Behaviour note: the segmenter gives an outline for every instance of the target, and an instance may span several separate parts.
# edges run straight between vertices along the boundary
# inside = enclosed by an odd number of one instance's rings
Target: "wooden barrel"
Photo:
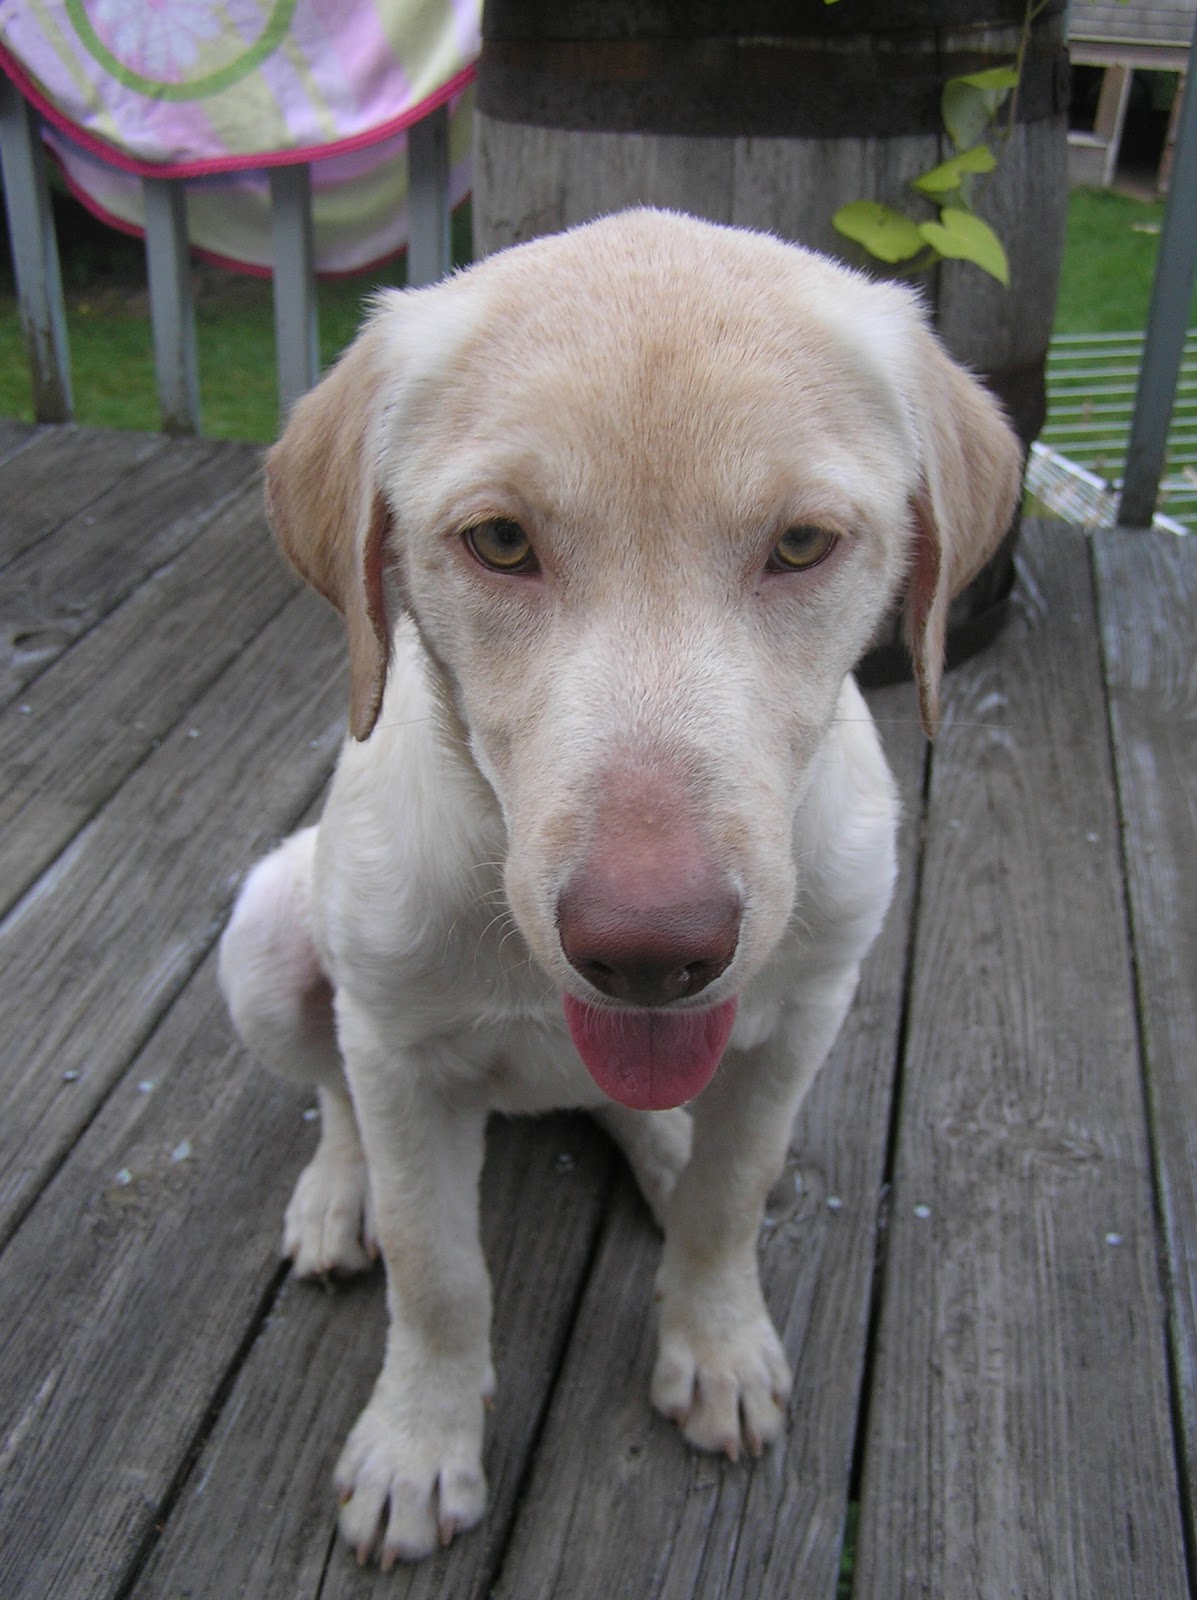
[[[879,273],[879,265],[835,231],[830,219],[842,203],[861,198],[918,211],[909,181],[953,153],[942,126],[940,100],[945,79],[1014,61],[1027,0],[745,0],[486,0],[477,86],[474,209],[475,247],[481,254],[634,204],[661,205],[714,220],[770,231]],[[1006,246],[1012,271],[1009,290],[969,263],[945,262],[919,279],[947,348],[989,383],[1028,448],[1046,415],[1045,366],[1062,252],[1067,192],[1067,61],[1064,0],[1051,0],[1032,25],[1013,127],[979,207]],[[962,659],[992,638],[1004,621],[1013,574],[1017,521],[992,562],[954,606],[949,629],[949,662]],[[893,626],[864,663],[863,677],[878,682],[907,668]]]

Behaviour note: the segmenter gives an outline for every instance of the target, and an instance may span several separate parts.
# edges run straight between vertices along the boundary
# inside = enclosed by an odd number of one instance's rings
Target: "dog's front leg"
[[[654,1406],[679,1424],[691,1444],[737,1458],[743,1444],[755,1455],[780,1433],[792,1380],[788,1362],[764,1302],[757,1263],[757,1242],[765,1199],[785,1161],[794,1113],[836,1035],[856,989],[856,968],[796,1007],[768,1042],[747,1050],[730,1052],[713,1081],[693,1105],[693,1151],[669,1203],[658,1286],[661,1339],[651,1387]]]
[[[369,1403],[348,1437],[334,1476],[341,1503],[340,1529],[363,1562],[376,1550],[385,1569],[397,1559],[416,1560],[481,1520],[487,1490],[481,1463],[484,1405],[494,1388],[489,1352],[490,1286],[478,1236],[478,1185],[484,1146],[485,1111],[455,1104],[420,1053],[385,1048],[365,1015],[348,999],[339,995],[340,1035],[367,1160],[377,1236],[387,1273],[389,1323],[384,1364]]]

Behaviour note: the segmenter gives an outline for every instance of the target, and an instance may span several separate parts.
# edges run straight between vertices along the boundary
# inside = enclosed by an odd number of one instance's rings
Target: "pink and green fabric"
[[[139,232],[144,218],[140,177],[186,177],[192,243],[209,255],[258,272],[270,269],[270,225],[267,166],[311,162],[317,269],[323,272],[355,271],[396,253],[407,241],[405,130],[441,104],[449,103],[453,201],[463,198],[467,188],[473,67],[479,48],[481,0],[0,0],[0,66],[47,119],[46,139],[73,191],[93,210],[116,226]]]

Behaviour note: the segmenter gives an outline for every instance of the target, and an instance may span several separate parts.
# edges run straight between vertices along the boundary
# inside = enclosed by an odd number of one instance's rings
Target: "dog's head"
[[[507,897],[529,947],[563,992],[575,1043],[604,1088],[633,1104],[688,1099],[696,1084],[677,1061],[721,1054],[738,992],[780,940],[795,903],[792,827],[845,677],[901,591],[925,726],[935,729],[947,603],[981,566],[1007,525],[1019,487],[1020,451],[990,397],[943,354],[912,296],[766,237],[642,210],[509,250],[432,289],[384,295],[356,345],[297,410],[268,462],[268,500],[278,538],[296,566],[346,617],[351,655],[351,731],[365,740],[379,715],[396,617],[410,614],[508,828]]]

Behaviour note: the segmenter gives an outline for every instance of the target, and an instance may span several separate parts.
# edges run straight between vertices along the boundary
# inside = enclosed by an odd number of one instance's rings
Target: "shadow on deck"
[[[901,889],[844,1034],[803,1113],[761,1237],[766,1291],[798,1378],[785,1442],[756,1464],[693,1456],[647,1406],[656,1236],[611,1147],[583,1118],[493,1124],[483,1198],[500,1392],[487,1439],[492,1508],[483,1528],[415,1571],[363,1573],[333,1537],[332,1462],[377,1370],[383,1326],[381,1277],[330,1293],[293,1282],[276,1260],[283,1205],[315,1134],[302,1100],[252,1067],[235,1045],[215,987],[213,950],[240,873],[315,807],[343,734],[345,692],[339,624],[283,572],[260,516],[256,453],[237,445],[0,424],[0,561],[6,629],[0,716],[0,951],[5,1017],[0,1098],[0,1589],[11,1600],[391,1596],[689,1600],[704,1597],[1170,1600],[1187,1595],[1197,1403],[1197,665],[1197,542],[1038,524],[1026,530],[1014,621],[993,650],[949,678],[943,732],[928,755],[908,688],[871,697],[907,801]],[[851,1588],[839,1575],[849,1503],[859,1504]]]

